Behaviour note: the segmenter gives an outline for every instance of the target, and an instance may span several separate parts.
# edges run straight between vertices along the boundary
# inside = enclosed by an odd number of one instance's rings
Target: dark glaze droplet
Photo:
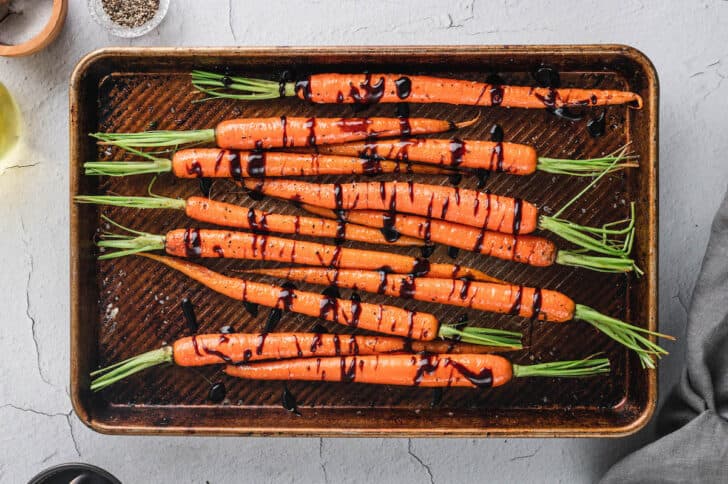
[[[538,319],[539,314],[541,313],[542,301],[542,292],[541,288],[536,287],[534,291],[532,303],[532,319]]]
[[[364,82],[359,83],[359,89],[351,82],[349,95],[353,100],[355,104],[375,104],[379,102],[384,95],[385,87],[384,77],[381,77],[372,85],[371,73],[366,73]]]
[[[235,332],[234,328],[230,325],[226,325],[220,328],[220,333],[225,334],[231,334]]]
[[[450,184],[454,186],[458,186],[462,181],[463,177],[461,173],[454,173],[456,174],[449,175],[449,176],[448,180]]]
[[[225,399],[226,395],[226,388],[223,382],[218,382],[213,384],[210,389],[208,395],[208,400],[214,403],[221,403]]]
[[[258,304],[253,303],[246,301],[243,304],[246,311],[253,317],[257,317],[259,313],[259,308]]]
[[[469,289],[472,283],[472,280],[468,279],[462,279],[461,281],[462,283],[459,294],[460,299],[463,300],[467,299]]]
[[[285,147],[287,146],[288,137],[287,136],[287,117],[285,116],[280,116],[281,127],[282,131],[282,146]]]
[[[522,210],[523,200],[519,198],[514,198],[514,214],[513,225],[512,230],[514,235],[519,235],[522,219]]]
[[[228,87],[232,85],[234,83],[231,77],[230,77],[226,75],[221,80],[222,84],[223,82],[224,87]]]
[[[336,102],[339,104],[343,103],[344,101],[344,96],[342,92],[338,90]]]
[[[346,358],[341,356],[340,361],[340,372],[341,370],[340,381],[343,382],[351,382],[355,380],[356,374],[356,367],[357,359],[352,357],[347,369],[346,364]]]
[[[532,74],[537,83],[541,87],[552,88],[556,88],[560,87],[560,76],[557,70],[549,66],[540,66]]]
[[[270,312],[265,325],[264,330],[265,333],[269,333],[274,331],[276,326],[280,321],[282,317],[282,310],[279,308],[273,308]]]
[[[490,176],[490,171],[482,169],[478,169],[475,173],[477,180],[477,188],[482,189],[487,186],[487,182]]]
[[[362,313],[361,298],[359,294],[355,292],[353,292],[350,297],[351,305],[351,315],[350,326],[354,328],[358,326],[361,314]],[[358,353],[358,345],[357,350],[354,354]],[[354,344],[356,345],[356,340],[354,340]]]
[[[597,117],[590,119],[587,123],[587,130],[592,137],[597,138],[605,134],[606,128],[606,120],[605,111],[602,111]]]
[[[410,78],[404,76],[399,78],[395,81],[396,91],[397,96],[401,99],[405,99],[410,96],[411,91],[411,87],[412,83]]]
[[[509,311],[509,314],[514,315],[519,315],[521,310],[522,302],[523,290],[523,286],[519,285],[516,294],[516,298],[515,298],[512,306]]]
[[[417,370],[413,382],[414,385],[418,385],[420,384],[425,373],[430,374],[437,370],[441,360],[436,360],[433,364],[433,356],[425,353],[419,355],[419,360],[412,358],[416,360],[414,362],[417,366]]]
[[[199,181],[199,186],[200,190],[204,197],[209,198],[213,182],[212,178],[208,178],[204,177],[206,178],[200,178]]]
[[[281,73],[281,75],[279,81],[279,97],[282,97],[281,98],[285,97],[286,87],[286,83],[291,81],[292,76],[291,78],[291,73],[286,70]]]
[[[311,117],[306,120],[304,127],[310,131],[307,138],[307,146],[316,147],[317,141],[315,129],[316,129],[316,117]]]
[[[427,244],[429,245],[425,245],[420,248],[422,258],[429,258],[434,252],[436,248],[437,247],[433,244]]]
[[[295,397],[289,390],[287,386],[285,386],[282,394],[281,403],[283,408],[297,416],[301,416],[297,406],[297,402]]]
[[[430,270],[430,264],[429,260],[422,258],[417,258],[413,266],[412,271],[413,275],[418,277],[425,276]]]
[[[194,175],[199,178],[202,178],[203,176],[202,168],[200,163],[196,160],[191,163],[191,164],[187,169],[187,174],[190,175]]]
[[[456,168],[462,163],[462,159],[466,151],[465,142],[458,138],[451,138],[449,148],[451,157],[450,161],[450,165]]]
[[[277,303],[276,302],[276,307],[280,305],[283,310],[289,311],[293,301],[295,294],[296,286],[290,282],[285,282],[287,283],[282,284]]]
[[[411,275],[401,278],[399,293],[400,297],[411,299],[415,294],[416,289],[415,286],[415,278]]]
[[[182,311],[186,322],[189,329],[192,333],[196,333],[199,329],[199,327],[195,313],[193,303],[187,298],[183,298],[181,304]]]
[[[254,150],[249,153],[247,157],[247,170],[250,177],[259,178],[264,178],[266,174],[266,152],[261,150]]]
[[[387,279],[388,271],[382,269],[382,270],[377,271],[379,272],[380,282],[377,290],[377,294],[384,294],[386,290],[387,284]]]
[[[229,171],[232,178],[237,181],[242,181],[242,171],[240,157],[240,153],[237,151],[229,151],[228,153]]]
[[[399,121],[400,131],[400,137],[405,139],[411,136],[410,113],[409,104],[405,103],[398,103],[396,110],[396,115]]]
[[[295,83],[294,89],[297,95],[301,97],[307,101],[311,101],[312,93],[310,83],[308,79],[306,80],[302,80]]]
[[[481,388],[488,388],[492,387],[493,379],[492,371],[486,367],[477,373],[472,372],[466,367],[458,362],[451,360],[449,360],[445,363],[452,366],[464,377],[474,385]]]
[[[499,142],[503,142],[504,138],[504,132],[502,128],[499,124],[493,124],[490,130],[490,137],[491,141],[501,143]]]
[[[261,355],[263,352],[263,348],[268,334],[264,332],[258,335],[256,349],[256,355]]]
[[[447,251],[448,256],[452,259],[456,259],[458,257],[459,253],[459,248],[450,246]]]
[[[320,310],[319,317],[323,319],[332,319],[335,323],[338,319],[338,301],[341,295],[340,294],[339,289],[333,286],[329,286],[322,291],[323,297],[320,302]],[[330,318],[326,317],[330,314]]]
[[[187,257],[192,258],[200,257],[202,253],[201,242],[200,237],[200,233],[198,228],[192,228],[188,227],[185,231],[183,238],[184,243],[185,247],[185,253]]]
[[[388,242],[394,242],[399,239],[400,235],[394,226],[396,221],[397,210],[396,212],[397,194],[396,188],[393,184],[393,189],[390,198],[388,210],[382,216],[383,226],[380,230]],[[384,182],[380,182],[380,195],[383,201],[385,186]]]

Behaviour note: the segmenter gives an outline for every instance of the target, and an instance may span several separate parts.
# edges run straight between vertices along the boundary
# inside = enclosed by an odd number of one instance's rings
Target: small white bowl
[[[111,19],[104,9],[102,4],[102,0],[88,0],[87,4],[90,15],[97,23],[106,29],[112,34],[119,37],[132,38],[143,36],[159,25],[166,15],[169,7],[170,0],[159,0],[159,8],[153,17],[147,22],[137,27],[133,28],[126,27],[116,23]]]

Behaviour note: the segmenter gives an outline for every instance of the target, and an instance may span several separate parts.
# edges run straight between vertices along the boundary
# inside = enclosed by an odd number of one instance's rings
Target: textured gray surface
[[[90,21],[84,0],[72,0],[66,27],[58,41],[46,51],[25,59],[0,59],[0,79],[14,93],[24,115],[27,135],[23,149],[0,175],[0,219],[4,222],[0,243],[0,302],[2,309],[0,368],[0,482],[24,482],[40,469],[56,463],[80,460],[104,466],[126,482],[405,482],[479,482],[485,479],[526,482],[592,482],[620,457],[652,437],[650,428],[632,437],[618,440],[523,439],[519,440],[347,439],[159,438],[113,437],[97,434],[84,427],[72,413],[68,394],[68,357],[67,82],[74,64],[88,51],[105,46],[207,46],[262,45],[575,43],[626,43],[643,50],[656,65],[661,80],[660,179],[660,296],[661,330],[680,336],[684,334],[685,312],[708,236],[710,221],[725,190],[728,174],[723,154],[728,151],[728,139],[724,136],[728,67],[728,1],[660,1],[626,2],[569,1],[536,3],[521,1],[485,2],[323,1],[289,2],[278,0],[236,2],[175,0],[161,26],[143,38],[130,41],[111,37]],[[685,351],[681,340],[661,366],[661,393],[676,382]]]

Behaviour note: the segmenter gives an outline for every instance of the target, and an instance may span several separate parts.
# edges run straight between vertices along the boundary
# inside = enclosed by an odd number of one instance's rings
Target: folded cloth
[[[686,367],[679,382],[669,397],[658,418],[657,429],[660,439],[633,453],[614,465],[602,479],[601,483],[669,483],[673,482],[728,483],[728,192],[713,222],[710,238],[688,313]]]

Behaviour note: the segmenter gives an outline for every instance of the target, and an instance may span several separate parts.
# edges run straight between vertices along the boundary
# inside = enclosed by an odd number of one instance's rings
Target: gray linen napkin
[[[658,418],[657,429],[660,439],[633,453],[614,465],[602,479],[601,483],[668,483],[673,482],[728,483],[728,192],[713,221],[710,238],[690,306],[687,324],[687,361],[681,380],[670,395]]]

